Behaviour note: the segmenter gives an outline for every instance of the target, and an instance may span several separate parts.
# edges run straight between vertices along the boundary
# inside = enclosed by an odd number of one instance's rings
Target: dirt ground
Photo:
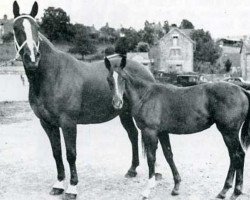
[[[56,169],[49,142],[46,135],[40,126],[39,122],[30,109],[27,102],[1,102],[0,107],[0,200],[61,200],[64,196],[50,196],[49,192],[56,178]],[[125,131],[121,126],[118,118],[109,122],[96,125],[78,125],[77,149],[78,153],[77,164],[79,179],[78,189],[79,193],[78,200],[136,200],[140,199],[140,194],[147,182],[147,176],[148,172],[146,160],[140,154],[140,165],[138,168],[138,177],[131,179],[125,179],[124,175],[129,167],[131,160],[131,146]],[[214,125],[211,128],[201,133],[187,136],[179,136],[171,135],[171,142],[175,161],[180,173],[182,180],[179,196],[173,197],[170,194],[173,187],[173,181],[171,172],[164,158],[160,146],[158,150],[157,161],[160,165],[160,170],[163,175],[163,180],[159,181],[151,196],[151,200],[206,200],[214,199],[223,186],[229,163],[228,153],[221,136]],[[245,164],[245,172],[244,195],[237,199],[242,200],[250,199],[250,156],[248,151]],[[66,168],[67,178],[67,182],[69,179],[69,171],[67,162],[64,156],[64,163]],[[232,191],[231,189],[227,197],[231,195]],[[62,149],[65,156],[65,149]]]

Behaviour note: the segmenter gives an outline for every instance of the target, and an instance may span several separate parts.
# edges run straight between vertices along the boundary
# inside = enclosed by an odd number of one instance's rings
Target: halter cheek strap
[[[14,34],[14,40],[16,52],[15,60],[19,58],[20,56],[20,52],[27,43],[27,40],[24,41],[21,46],[19,45],[16,39],[15,32]],[[33,43],[37,51],[39,51],[40,41],[41,40],[43,39],[40,37],[40,33],[39,36],[38,42],[36,45],[36,43],[33,39]]]
[[[23,45],[19,45],[16,38],[15,33],[13,30],[14,40],[14,42],[16,51],[16,55],[14,59],[15,60],[17,60],[20,56],[20,52],[27,43],[27,40],[26,40],[21,44]],[[36,43],[33,39],[33,43],[37,51],[39,51],[40,41],[41,39],[42,41],[41,35],[40,37],[40,32],[38,32],[38,41],[37,45]],[[35,22],[36,22],[34,18],[32,16],[28,15],[22,15],[18,16],[18,17],[14,19],[14,23],[17,19],[23,18],[27,18],[31,19]]]

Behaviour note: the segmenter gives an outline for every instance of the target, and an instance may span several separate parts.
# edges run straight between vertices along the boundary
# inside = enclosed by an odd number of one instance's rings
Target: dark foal
[[[59,128],[61,127],[66,146],[67,160],[69,164],[71,173],[70,184],[66,191],[66,198],[75,199],[77,195],[76,187],[78,180],[76,165],[76,146],[77,124],[92,124],[105,122],[119,116],[121,123],[128,133],[132,146],[132,164],[126,175],[128,177],[132,177],[136,176],[136,168],[139,164],[138,149],[138,132],[132,119],[131,108],[128,101],[124,101],[125,105],[123,109],[119,111],[113,108],[111,103],[112,99],[112,94],[106,80],[108,73],[103,62],[98,62],[89,64],[77,60],[73,57],[56,49],[51,42],[38,31],[38,25],[34,19],[38,11],[38,5],[35,1],[30,15],[19,15],[19,7],[16,0],[13,5],[14,21],[13,27],[14,29],[14,38],[17,55],[21,57],[29,83],[29,102],[34,112],[39,119],[43,128],[47,134],[50,141],[58,173],[57,180],[52,189],[50,194],[57,195],[63,193],[64,189],[65,172],[62,157],[61,144]],[[130,62],[128,69],[134,73],[150,81],[155,82],[151,73],[136,62]],[[120,62],[120,59],[115,58],[114,62]]]
[[[126,69],[126,57],[123,57],[120,64],[115,63],[105,58],[105,65],[109,71],[108,80],[110,87],[113,92],[113,106],[118,109],[123,108],[122,98],[123,94],[128,98],[132,106],[132,113],[137,125],[142,132],[142,137],[147,155],[149,171],[149,182],[143,194],[144,198],[148,198],[150,191],[155,185],[155,157],[158,140],[159,139],[166,159],[172,171],[175,184],[171,195],[179,195],[179,188],[181,179],[174,162],[169,139],[169,133],[176,134],[189,134],[199,132],[208,128],[215,123],[222,135],[229,152],[230,164],[227,177],[222,191],[218,194],[217,198],[225,198],[227,192],[232,186],[235,173],[236,178],[234,191],[231,200],[235,199],[242,193],[245,150],[250,145],[249,124],[250,117],[249,108],[249,102],[250,96],[248,92],[238,86],[231,84],[222,82],[218,83],[204,84],[191,87],[181,88],[171,85],[165,85],[147,82]],[[241,136],[239,135],[242,126]]]

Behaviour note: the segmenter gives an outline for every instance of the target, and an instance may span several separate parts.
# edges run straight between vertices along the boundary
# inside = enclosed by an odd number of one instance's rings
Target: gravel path
[[[53,197],[48,194],[52,185],[56,179],[56,169],[49,142],[38,121],[29,108],[27,102],[21,102],[17,103],[8,103],[4,110],[0,110],[1,123],[0,128],[0,200],[59,200],[63,198],[62,196]],[[77,149],[78,153],[77,164],[79,179],[78,189],[79,193],[78,200],[139,200],[141,191],[146,184],[148,171],[146,160],[140,154],[140,167],[138,167],[138,176],[133,179],[125,179],[124,175],[129,167],[131,160],[131,146],[126,134],[120,123],[118,118],[106,123],[95,125],[78,125]],[[228,153],[221,136],[214,125],[211,128],[199,134],[195,134],[187,136],[179,136],[171,135],[171,140],[175,161],[181,175],[182,179],[181,187],[179,196],[173,197],[170,194],[173,187],[172,175],[159,147],[157,158],[163,176],[163,180],[159,182],[151,196],[151,200],[199,200],[214,199],[223,186],[229,163]],[[237,199],[242,200],[250,199],[250,156],[248,152],[246,157],[244,190],[245,194]],[[68,182],[69,177],[69,171],[65,155],[64,160]],[[230,196],[232,189],[227,195]],[[66,150],[63,148],[64,156]],[[13,112],[19,109],[19,112]]]

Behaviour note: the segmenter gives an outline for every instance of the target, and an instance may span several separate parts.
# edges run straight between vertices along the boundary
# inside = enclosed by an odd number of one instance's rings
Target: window
[[[178,35],[174,35],[172,36],[173,40],[173,46],[175,47],[179,45],[178,42],[179,42],[179,38]]]
[[[175,49],[174,48],[170,50],[170,57],[173,58],[180,58],[181,56],[181,49],[177,48],[178,49]]]

